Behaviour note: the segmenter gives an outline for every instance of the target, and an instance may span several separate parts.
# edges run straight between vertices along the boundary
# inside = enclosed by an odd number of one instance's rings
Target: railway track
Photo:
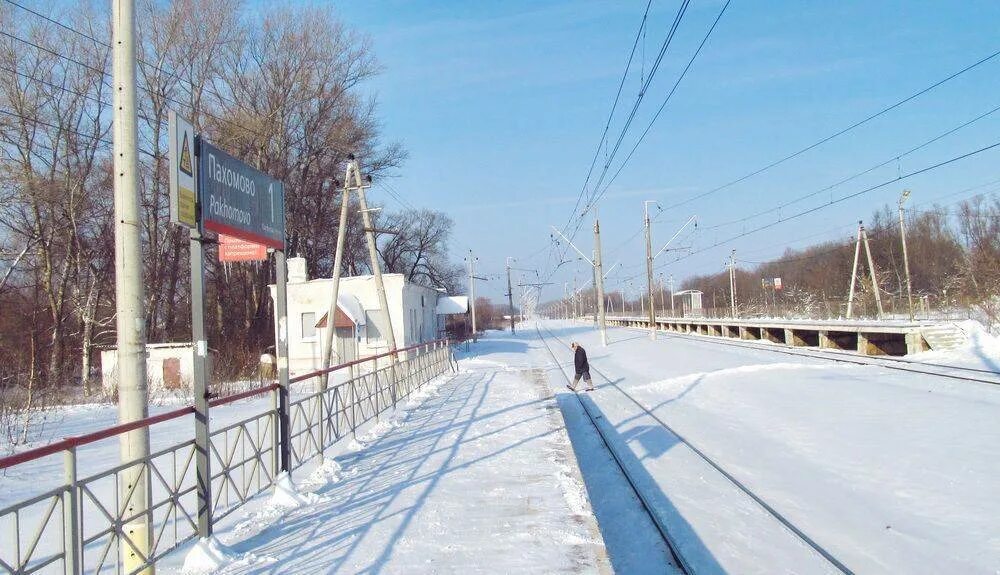
[[[726,470],[718,463],[650,410],[601,371],[591,366],[590,371],[600,377],[612,388],[620,393],[677,439],[677,441],[689,449],[789,531],[840,572],[846,575],[854,575],[852,571],[828,551]],[[578,400],[638,498],[669,549],[677,566],[685,573],[693,575],[695,572],[685,559],[663,521],[652,511],[653,506],[646,496],[638,486],[615,442],[611,441],[597,421],[600,416],[594,413],[587,403],[577,395]],[[560,371],[569,384],[570,380],[542,333],[541,329],[545,330],[550,338],[565,346],[565,342],[546,328],[539,328],[540,324],[536,323],[536,332],[549,354],[553,363]]]
[[[711,336],[658,331],[656,335],[678,339],[685,339],[721,345],[766,351],[788,355],[813,358],[836,362],[881,367],[894,370],[964,381],[996,385],[1000,385],[1000,372],[984,369],[929,362],[919,362],[902,358],[885,356],[856,356],[848,353],[831,350],[809,350],[798,348],[789,348],[779,344],[759,343],[743,340],[737,340]],[[626,330],[648,333],[648,328],[625,327]]]

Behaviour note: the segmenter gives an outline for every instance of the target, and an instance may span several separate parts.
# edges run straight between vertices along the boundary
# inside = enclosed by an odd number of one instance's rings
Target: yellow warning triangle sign
[[[192,156],[190,151],[187,132],[185,131],[180,153],[179,166],[180,170],[189,176],[193,176]]]

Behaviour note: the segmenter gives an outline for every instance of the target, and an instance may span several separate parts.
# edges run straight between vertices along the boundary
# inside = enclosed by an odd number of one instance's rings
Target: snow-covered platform
[[[796,347],[808,347],[852,351],[865,355],[908,355],[939,348],[935,344],[946,341],[957,344],[964,342],[964,334],[954,323],[912,322],[893,320],[880,321],[862,320],[797,320],[761,318],[755,319],[722,318],[716,319],[693,317],[681,318],[657,317],[655,321],[658,330],[755,341],[759,340]],[[649,327],[649,318],[634,316],[608,316],[607,325],[627,327]],[[950,337],[941,338],[944,329]]]
[[[217,536],[235,559],[219,571],[225,573],[497,573],[612,572],[557,404],[542,373],[525,365],[524,346],[521,342],[485,340],[476,345],[475,357],[459,358],[459,373],[423,390],[343,453],[314,473],[298,473],[293,479],[304,498],[296,509],[281,506],[289,499],[259,501]]]

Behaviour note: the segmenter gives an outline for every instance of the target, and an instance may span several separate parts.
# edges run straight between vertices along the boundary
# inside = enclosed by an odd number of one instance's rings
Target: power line
[[[766,214],[776,212],[812,197],[831,190],[836,187],[874,171],[924,148],[970,125],[991,115],[1000,110],[1000,105],[991,109],[916,146],[900,154],[895,155],[888,159],[876,165],[851,175],[823,188],[798,197],[773,208],[766,209],[745,217],[705,227],[708,231],[747,221]]]
[[[660,50],[651,67],[650,73],[640,90],[635,102],[605,165],[586,206],[587,211],[594,203],[594,197],[609,169],[610,165],[618,151],[637,113],[639,107],[661,63],[664,56],[672,41],[689,5],[690,0],[684,0],[680,6],[669,31],[661,45]]]
[[[113,145],[112,141],[93,134],[79,131],[63,126],[56,125],[36,117],[28,116],[10,110],[0,109],[0,114],[19,118],[30,122],[34,124],[45,126],[53,129],[79,136],[83,138],[109,146]],[[153,158],[167,159],[162,155],[158,155],[141,148],[137,150]],[[49,151],[55,151],[50,148]]]
[[[679,7],[669,30],[662,43],[656,58],[651,67],[650,72],[640,90],[612,151],[606,161],[601,174],[590,195],[584,209],[584,214],[594,206],[594,197],[609,169],[611,163],[620,148],[622,142],[636,116],[639,107],[662,62],[663,58],[673,39],[690,3],[690,0],[684,0]],[[568,236],[570,240],[574,239],[583,223],[583,214],[576,216],[575,212],[579,205],[578,201],[576,206],[567,223],[563,228],[563,232],[567,231],[575,217],[578,217],[578,222],[572,233]],[[550,272],[549,277],[554,273],[555,269]]]
[[[600,193],[595,202],[601,199],[627,164],[654,124],[672,97],[710,37],[730,4],[731,0],[727,0],[696,50],[679,76],[671,89],[643,132],[638,139],[622,163]]]
[[[623,73],[610,111],[600,140],[596,149],[584,183],[575,205],[571,213],[570,221],[576,212],[585,193],[601,150],[604,144],[626,80],[631,66],[640,37],[644,35],[649,12],[651,6],[652,0],[648,0],[645,10]]]
[[[937,169],[999,147],[1000,141],[917,170],[902,174],[897,177],[832,200],[825,204],[806,209],[776,221],[765,224],[692,252],[677,258],[660,266],[661,268],[670,263],[674,263],[738,239],[820,210],[912,177]]]
[[[1000,49],[987,56],[936,82],[844,128],[813,143],[734,180],[707,191],[671,205],[665,209],[669,209],[682,206],[721,191],[746,180],[797,157],[861,126],[917,98],[983,64],[993,59],[1000,54]]]
[[[0,30],[0,34],[38,49],[57,57],[95,72],[101,74],[101,83],[113,90],[112,86],[106,82],[105,78],[109,75],[105,70],[96,68],[71,57],[7,32]],[[264,138],[268,136],[234,120],[223,118],[204,109],[196,110],[193,104],[186,103],[164,94],[159,94],[168,102],[181,106],[194,112],[223,123],[234,125],[251,134]],[[136,86],[152,95],[153,91],[150,87],[140,85]],[[235,105],[232,101],[224,99],[219,93],[215,95],[225,102]],[[147,118],[147,121],[156,121]]]

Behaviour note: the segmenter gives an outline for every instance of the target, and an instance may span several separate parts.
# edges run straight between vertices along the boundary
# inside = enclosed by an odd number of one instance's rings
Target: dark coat
[[[575,352],[574,362],[575,366],[575,371],[578,376],[585,372],[589,371],[589,365],[586,352],[583,347],[578,345]]]

